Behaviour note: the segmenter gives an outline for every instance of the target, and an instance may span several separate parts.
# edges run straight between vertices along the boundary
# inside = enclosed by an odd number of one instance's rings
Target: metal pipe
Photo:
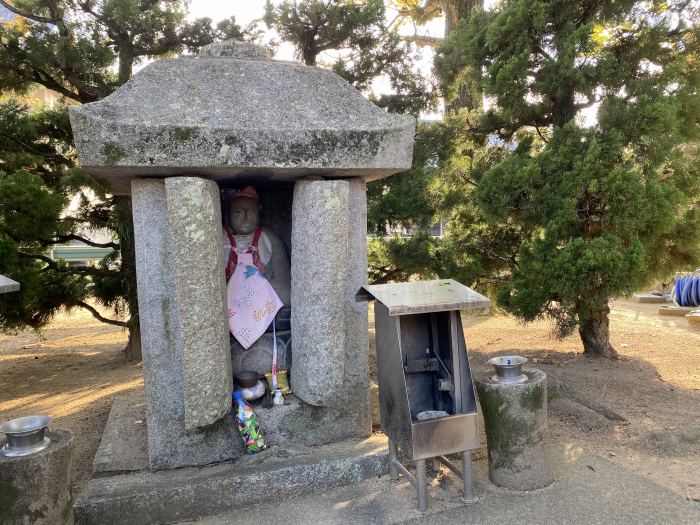
[[[471,451],[464,451],[462,454],[462,469],[460,470],[457,466],[444,456],[439,456],[438,459],[454,473],[458,477],[463,481],[465,494],[463,498],[461,498],[464,503],[471,503],[477,501],[473,493],[472,467],[471,458]]]
[[[415,487],[417,486],[417,482],[415,477],[398,461],[396,459],[393,464],[394,464],[395,468],[397,468],[411,484]],[[397,474],[397,478],[398,480],[398,476]]]
[[[427,496],[426,473],[426,462],[424,458],[420,460],[416,460],[415,464],[416,472],[416,485],[418,505],[418,509],[421,511],[427,510]]]
[[[476,501],[477,499],[474,495],[473,491],[472,468],[471,450],[463,451],[463,456],[462,460],[463,470],[464,496],[461,500],[466,503],[471,503]]]
[[[395,464],[397,461],[398,451],[396,443],[390,439],[388,441],[389,459],[390,479],[393,481],[398,481],[399,474]]]
[[[461,479],[463,479],[463,475],[462,472],[457,466],[444,456],[438,456],[439,461],[449,468],[451,471]]]

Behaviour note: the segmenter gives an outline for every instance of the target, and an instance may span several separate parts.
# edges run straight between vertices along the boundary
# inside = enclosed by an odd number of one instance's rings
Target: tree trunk
[[[460,109],[465,108],[472,110],[481,106],[481,94],[475,91],[469,76],[469,74],[457,73],[459,77],[456,81],[458,85],[456,98],[449,102],[445,101],[444,106],[444,114],[457,113]],[[442,4],[442,9],[445,15],[445,38],[456,28],[461,20],[469,20],[472,10],[477,5],[483,7],[483,0],[445,0]]]
[[[142,360],[142,354],[141,339],[140,328],[138,325],[133,327],[129,331],[129,339],[124,351],[126,357],[129,361],[138,362]]]
[[[607,305],[604,309],[598,310],[593,310],[588,318],[579,325],[579,332],[584,348],[584,355],[591,356],[611,358],[617,357],[617,353],[609,341],[609,314],[610,310]]]
[[[118,226],[117,230],[119,239],[121,264],[120,272],[124,286],[124,294],[128,305],[130,318],[129,325],[129,340],[125,352],[128,358],[135,361],[141,360],[141,352],[136,275],[135,250],[131,201],[130,197],[124,196],[115,197],[115,204],[117,211]]]
[[[132,74],[134,58],[133,53],[130,47],[130,43],[123,42],[119,44],[118,63],[118,79],[119,85],[126,83],[131,78]]]

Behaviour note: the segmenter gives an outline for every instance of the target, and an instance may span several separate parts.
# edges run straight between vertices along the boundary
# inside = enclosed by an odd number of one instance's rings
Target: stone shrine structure
[[[382,112],[332,71],[269,59],[264,49],[232,40],[203,48],[199,56],[162,59],[147,66],[110,96],[98,102],[69,108],[80,164],[112,193],[132,195],[147,423],[149,468],[155,470],[207,464],[235,458],[244,451],[231,414],[232,367],[225,301],[225,282],[221,238],[220,188],[252,184],[257,188],[263,207],[262,223],[288,244],[291,255],[291,385],[294,392],[290,405],[255,411],[272,444],[286,440],[314,446],[371,433],[368,373],[367,304],[355,302],[355,294],[367,281],[366,226],[366,182],[410,168],[416,119]]]

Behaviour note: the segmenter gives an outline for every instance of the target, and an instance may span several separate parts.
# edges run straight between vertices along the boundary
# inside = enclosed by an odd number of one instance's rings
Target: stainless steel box
[[[358,299],[376,299],[374,310],[375,319],[381,428],[390,440],[390,452],[393,457],[396,444],[416,463],[418,479],[426,459],[436,458],[452,469],[452,464],[443,456],[456,453],[465,453],[480,446],[477,405],[460,315],[461,309],[488,308],[491,302],[485,297],[453,280],[427,281],[365,286],[358,294]],[[392,456],[392,478],[396,461]],[[422,490],[418,487],[420,508]],[[464,471],[468,467],[465,458]]]

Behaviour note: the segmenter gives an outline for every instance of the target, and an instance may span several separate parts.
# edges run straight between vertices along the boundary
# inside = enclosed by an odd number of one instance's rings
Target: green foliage
[[[180,0],[153,1],[133,0],[90,0],[78,2],[58,0],[26,0],[3,4],[18,16],[0,27],[0,123],[0,272],[21,282],[20,292],[0,295],[0,329],[40,328],[62,307],[84,307],[102,321],[132,328],[138,321],[130,200],[106,195],[101,187],[77,167],[66,106],[60,103],[54,110],[42,109],[30,110],[26,103],[16,100],[40,85],[79,103],[95,101],[109,94],[131,76],[132,69],[144,59],[190,50],[223,38],[249,38],[258,34],[251,28],[242,29],[232,17],[214,26],[209,18],[185,21],[186,3]],[[69,266],[48,256],[51,246],[72,241],[112,249],[112,253],[95,267]],[[118,319],[105,319],[87,303],[89,298],[111,308]],[[107,231],[114,241],[97,243],[89,238],[95,230]]]
[[[435,107],[436,91],[430,81],[418,73],[415,46],[405,40],[386,22],[384,1],[308,0],[293,2],[288,0],[278,3],[267,2],[265,21],[270,28],[274,28],[283,40],[293,44],[299,57],[308,65],[327,66],[365,93],[378,105],[390,112],[415,114]],[[403,279],[413,274],[432,272],[435,241],[426,230],[420,230],[413,238],[396,235],[385,237],[387,229],[394,230],[406,225],[430,227],[434,222],[439,201],[434,191],[435,171],[443,146],[447,144],[444,126],[439,124],[420,126],[414,151],[414,162],[411,170],[368,185],[368,230],[374,237],[369,246],[370,280],[374,282]],[[383,74],[387,78],[392,92],[379,96],[372,94],[372,82]],[[326,56],[333,56],[327,65],[321,60]]]
[[[545,0],[507,0],[491,12],[480,12],[450,35],[437,62],[437,70],[449,72],[461,64],[481,73],[475,79],[491,102],[490,109],[469,124],[473,137],[493,134],[515,145],[507,155],[471,178],[478,184],[473,200],[485,220],[484,232],[511,231],[514,235],[493,244],[493,259],[502,261],[501,273],[510,277],[498,296],[500,304],[526,321],[549,315],[555,319],[561,336],[606,313],[609,299],[631,292],[647,282],[700,263],[700,213],[693,207],[700,195],[699,159],[683,154],[683,144],[697,139],[700,123],[698,60],[698,28],[689,22],[698,18],[685,3],[655,4],[600,2],[593,5]],[[579,112],[598,106],[596,123],[584,128]],[[607,349],[586,348],[587,352],[606,353]]]
[[[435,94],[429,81],[418,72],[416,65],[417,56],[415,46],[401,38],[395,30],[390,28],[385,19],[385,9],[383,0],[303,0],[299,2],[287,0],[275,5],[268,0],[264,20],[269,28],[274,28],[283,40],[293,44],[299,56],[306,65],[317,65],[320,55],[325,52],[333,52],[338,55],[328,66],[362,92],[370,92],[373,80],[383,74],[387,77],[392,89],[392,93],[372,98],[375,103],[391,112],[418,114],[422,110],[433,107],[435,103]]]

